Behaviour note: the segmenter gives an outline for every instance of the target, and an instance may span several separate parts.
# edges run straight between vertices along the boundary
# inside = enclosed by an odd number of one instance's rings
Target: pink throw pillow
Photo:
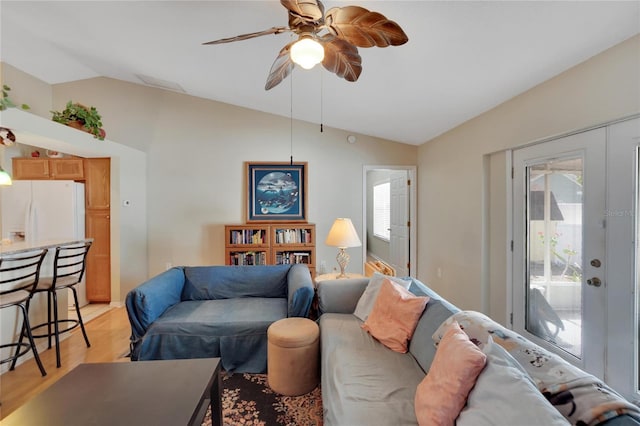
[[[415,410],[419,425],[439,426],[454,425],[456,419],[465,405],[468,394],[475,384],[477,378],[485,366],[486,356],[479,348],[470,341],[468,337],[460,328],[457,322],[453,322],[448,327],[438,347],[432,364],[428,373],[417,388],[415,399]]]
[[[362,328],[387,347],[397,352],[404,353],[408,352],[408,344],[430,297],[415,296],[401,286],[385,278],[374,304],[373,308]]]

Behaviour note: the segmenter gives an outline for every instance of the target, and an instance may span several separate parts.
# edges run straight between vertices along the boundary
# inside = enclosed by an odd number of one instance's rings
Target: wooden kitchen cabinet
[[[60,159],[49,159],[49,167],[51,179],[64,180],[84,180],[84,173],[83,158],[69,158],[71,159],[62,158]]]
[[[86,184],[85,188],[86,204],[87,209],[110,209],[110,158],[85,158],[84,163]]]
[[[86,216],[86,236],[94,239],[92,246],[87,255],[86,278],[86,297],[89,302],[96,302],[103,303],[110,302],[111,298],[110,238],[110,217],[109,212],[88,212]]]
[[[88,302],[97,302],[101,303],[110,302],[111,298],[110,223],[110,158],[85,158],[84,162],[85,172],[85,211],[86,215],[85,234],[87,238],[93,238],[94,242],[87,256],[86,280],[87,298]]]
[[[17,180],[84,180],[84,167],[82,158],[12,158],[12,166],[13,178]]]

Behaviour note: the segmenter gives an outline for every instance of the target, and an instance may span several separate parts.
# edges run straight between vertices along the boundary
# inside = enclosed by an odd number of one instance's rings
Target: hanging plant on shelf
[[[106,133],[102,127],[101,117],[95,107],[87,107],[79,103],[74,103],[70,100],[63,111],[51,111],[53,115],[51,120],[87,132],[94,135],[94,137],[100,140],[104,140]]]
[[[3,84],[2,89],[2,97],[0,100],[0,111],[6,110],[8,108],[19,107],[9,98],[9,94],[8,92],[12,89],[8,86]],[[31,108],[26,104],[21,104],[19,108],[24,110],[28,110]]]
[[[17,105],[9,98],[9,91],[12,89],[7,85],[2,85],[2,97],[0,100],[0,111],[3,111],[9,108],[19,108],[24,110],[28,110],[30,109],[29,105],[25,104]],[[0,127],[0,145],[11,146],[16,142],[16,138],[11,129],[4,127]]]

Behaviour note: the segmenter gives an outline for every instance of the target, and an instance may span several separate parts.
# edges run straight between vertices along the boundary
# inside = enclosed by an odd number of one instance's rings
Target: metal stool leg
[[[51,315],[52,311],[51,303],[52,301],[52,297],[51,292],[47,291],[47,326],[48,348],[51,349],[52,347],[52,331],[51,327],[52,321]]]
[[[26,324],[24,320],[22,325],[21,332],[16,345],[16,350],[9,369],[10,371],[14,370],[17,360],[19,356],[20,350],[23,344],[23,339],[26,334]],[[27,303],[27,313],[28,311],[28,301]],[[22,305],[19,306],[22,307]]]
[[[61,367],[60,345],[59,338],[59,331],[58,310],[57,297],[57,293],[54,289],[51,293],[53,299],[53,303],[54,319],[53,317],[54,325],[55,340],[56,352],[56,360],[57,368]]]
[[[72,291],[74,297],[75,305],[77,316],[86,344],[87,348],[91,346],[85,328],[82,318],[79,305],[78,300],[77,292],[75,286],[69,287]]]
[[[31,346],[32,351],[37,364],[43,377],[47,374],[40,359],[31,331],[28,315],[28,311],[23,305],[19,305],[24,317],[23,327],[26,331],[29,342]],[[15,363],[15,359],[12,365],[12,370]]]

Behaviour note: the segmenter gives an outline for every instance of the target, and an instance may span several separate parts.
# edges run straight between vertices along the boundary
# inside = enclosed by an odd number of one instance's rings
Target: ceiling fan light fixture
[[[324,58],[324,49],[322,45],[311,37],[303,37],[291,46],[290,55],[292,61],[305,69],[312,69],[317,64],[321,62]]]
[[[12,185],[12,180],[10,175],[4,170],[0,166],[0,186],[5,186]]]

